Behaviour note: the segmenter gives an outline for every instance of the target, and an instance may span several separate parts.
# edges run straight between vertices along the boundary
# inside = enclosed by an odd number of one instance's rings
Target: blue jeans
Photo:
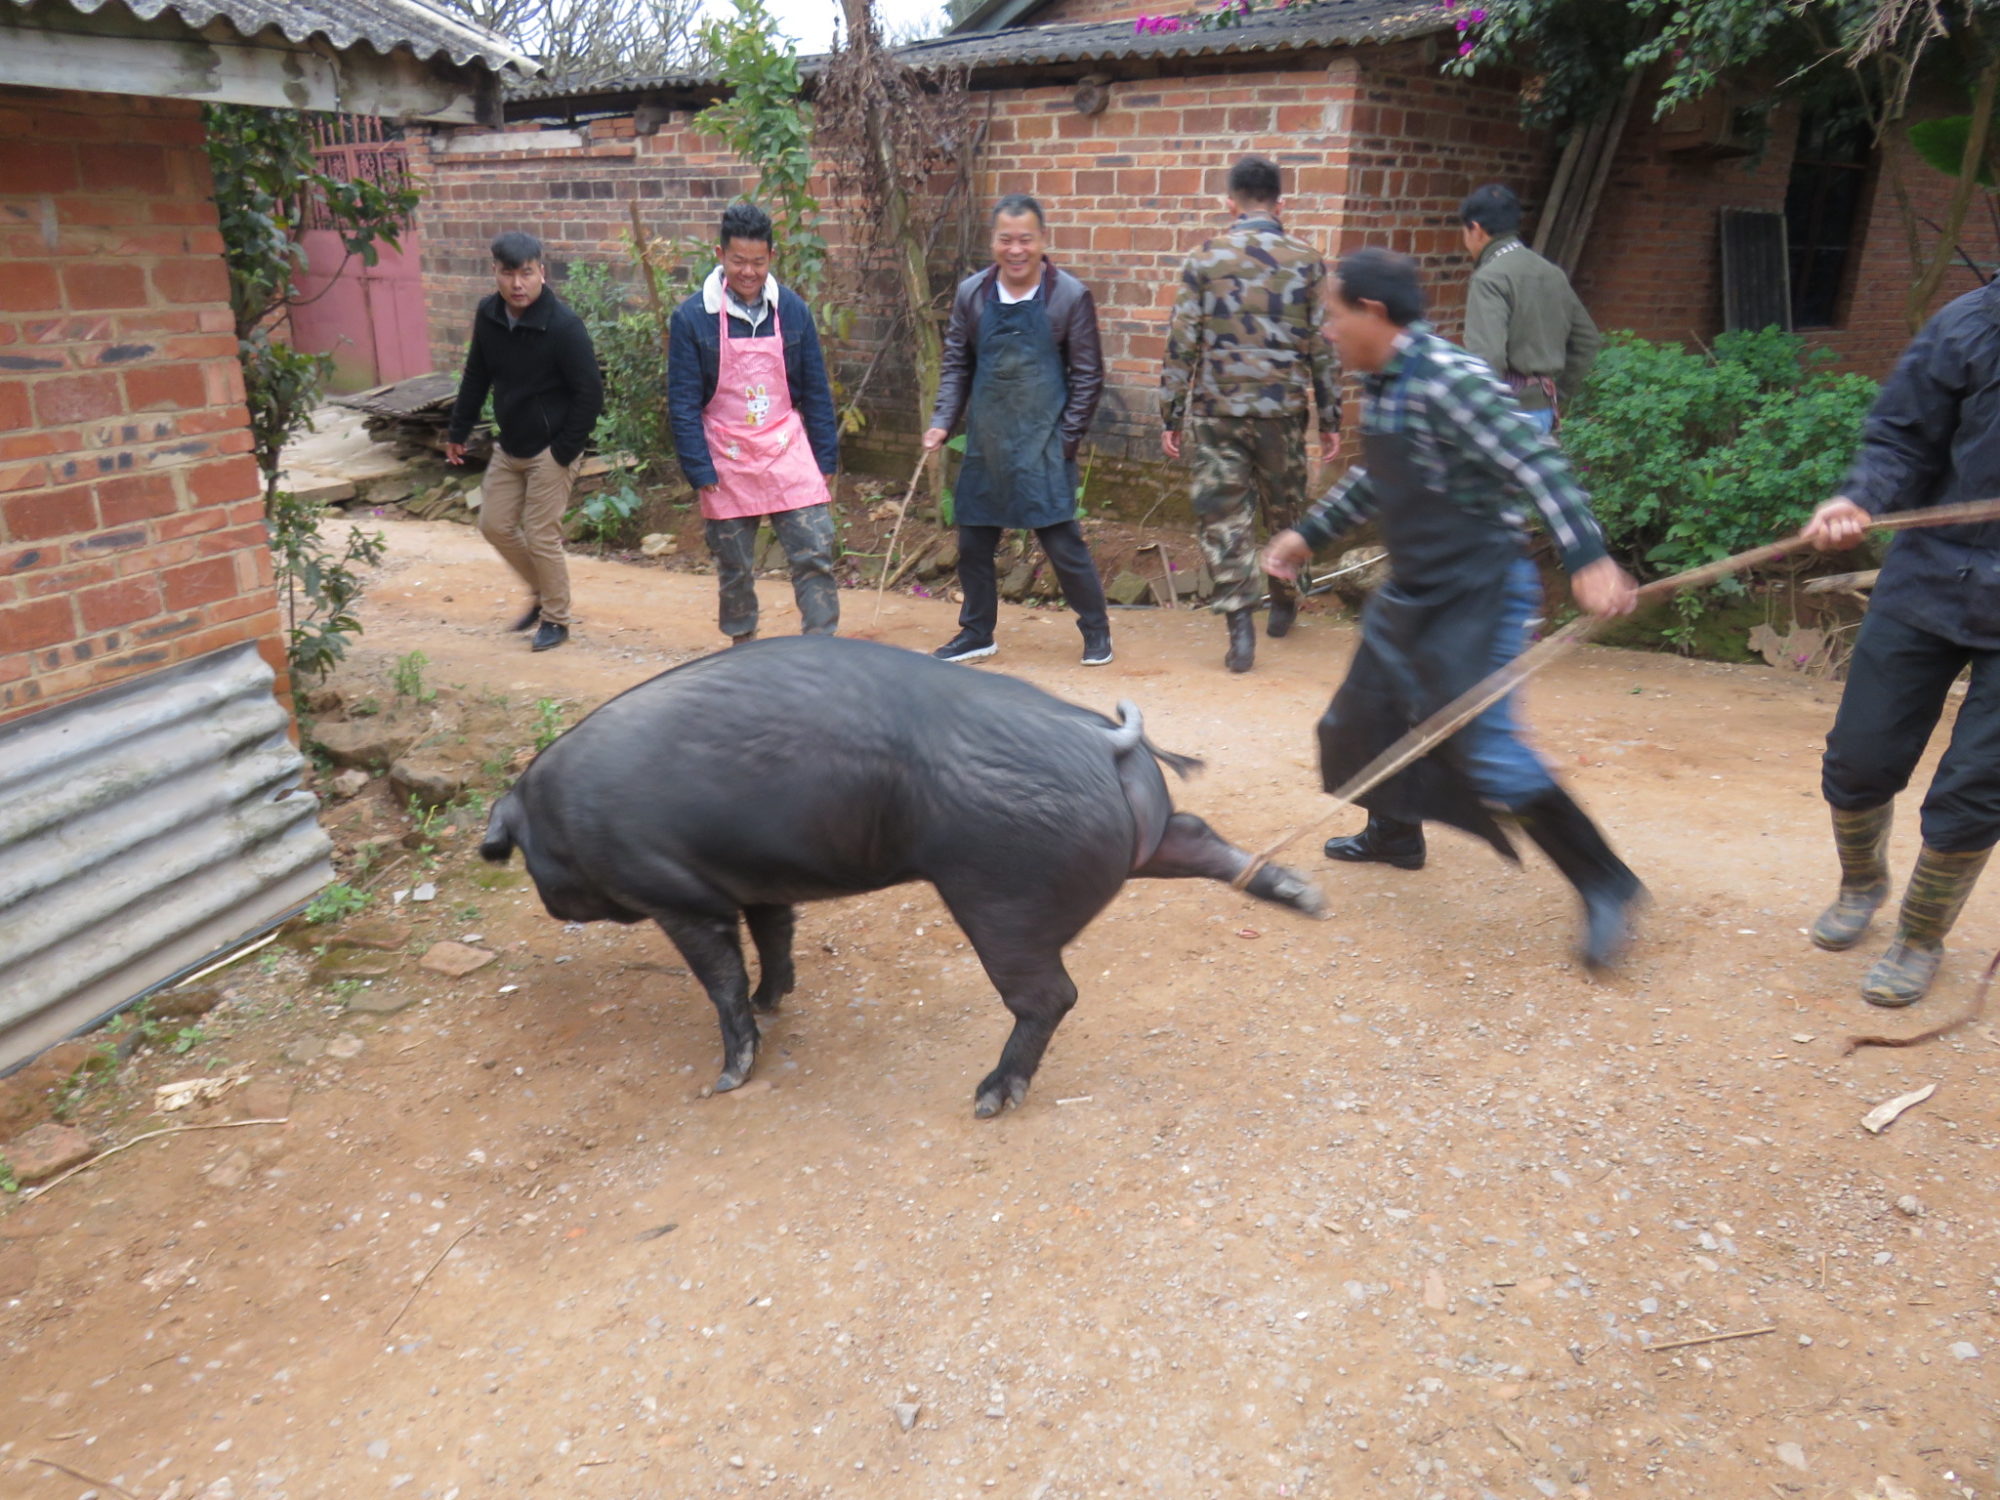
[[[1486,709],[1458,733],[1459,747],[1467,776],[1482,799],[1513,811],[1556,784],[1542,761],[1522,739],[1517,717],[1518,693],[1511,693]],[[1538,572],[1531,561],[1522,557],[1511,566],[1505,586],[1505,598],[1486,665],[1487,672],[1498,671],[1525,650],[1527,621],[1539,612],[1542,594]]]
[[[1536,411],[1524,411],[1523,415],[1545,435],[1553,433],[1556,414],[1555,408],[1551,407]]]

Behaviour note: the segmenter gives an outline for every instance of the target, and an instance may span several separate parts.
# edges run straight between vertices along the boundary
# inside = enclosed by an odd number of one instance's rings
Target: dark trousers
[[[1108,616],[1102,583],[1077,521],[1037,528],[1035,533],[1056,574],[1066,602],[1076,614],[1080,632],[1108,629]],[[961,525],[956,528],[959,546],[958,576],[963,595],[960,626],[991,638],[997,624],[998,598],[995,557],[1003,527]]]
[[[1888,803],[1905,788],[1941,716],[1950,684],[1969,665],[1972,679],[1946,749],[1920,810],[1923,843],[1940,852],[1961,853],[1986,849],[2000,842],[2000,651],[1971,649],[1873,610],[1865,620],[1851,660],[1845,688],[1823,759],[1822,790],[1827,803],[1841,811],[1867,811]]]
[[[705,539],[716,563],[719,594],[719,626],[732,639],[757,633],[759,614],[755,585],[755,551],[761,526],[769,523],[788,561],[803,634],[835,634],[839,618],[838,584],[833,572],[835,529],[829,504],[823,503],[768,515],[706,520]]]

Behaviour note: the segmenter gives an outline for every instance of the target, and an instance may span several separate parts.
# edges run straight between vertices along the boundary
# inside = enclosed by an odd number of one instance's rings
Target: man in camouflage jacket
[[[1228,671],[1246,672],[1255,660],[1254,611],[1267,585],[1256,558],[1258,517],[1272,534],[1292,527],[1309,485],[1305,436],[1313,402],[1317,405],[1323,460],[1330,463],[1338,451],[1339,369],[1321,327],[1325,262],[1309,244],[1284,232],[1278,216],[1281,181],[1276,164],[1254,155],[1238,161],[1229,172],[1227,201],[1235,218],[1229,229],[1196,249],[1184,263],[1162,376],[1163,448],[1169,458],[1180,458],[1185,420],[1193,464],[1192,502],[1201,524],[1200,541],[1215,587],[1212,606],[1229,624]],[[1289,581],[1271,579],[1268,635],[1283,637],[1296,619],[1298,593]]]

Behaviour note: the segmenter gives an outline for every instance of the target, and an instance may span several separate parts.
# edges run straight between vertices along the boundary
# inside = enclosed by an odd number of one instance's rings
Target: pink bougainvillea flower
[[[1474,44],[1469,41],[1461,43],[1458,49],[1458,56],[1462,57],[1470,55],[1474,49]]]
[[[1484,22],[1488,16],[1484,9],[1474,9],[1469,14],[1467,18],[1472,24],[1479,24]]]
[[[1462,34],[1468,30],[1471,24],[1469,18],[1465,16],[1460,16],[1454,22],[1455,30]]]

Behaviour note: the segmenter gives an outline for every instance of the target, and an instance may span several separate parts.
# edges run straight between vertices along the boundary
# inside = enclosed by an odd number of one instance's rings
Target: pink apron
[[[719,481],[715,489],[700,492],[701,514],[711,520],[767,515],[829,502],[831,496],[820,472],[801,417],[792,403],[785,366],[782,330],[775,305],[772,310],[773,332],[769,337],[730,337],[726,302],[718,314],[720,344],[717,389],[703,412],[703,429]]]

